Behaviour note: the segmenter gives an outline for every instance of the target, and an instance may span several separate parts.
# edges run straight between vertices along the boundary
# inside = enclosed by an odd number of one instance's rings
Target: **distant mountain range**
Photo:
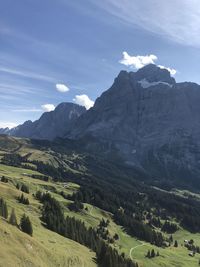
[[[200,176],[200,85],[188,82],[178,83],[175,80],[166,69],[162,69],[153,64],[149,64],[136,72],[121,71],[109,90],[105,91],[96,101],[94,107],[87,111],[82,107],[69,103],[60,104],[54,111],[48,113],[44,113],[38,121],[33,122],[29,121],[11,130],[4,129],[0,131],[2,133],[24,137],[53,140],[56,137],[60,137],[74,139],[79,139],[90,136],[94,138],[98,144],[107,143],[106,149],[110,148],[116,150],[124,159],[127,163],[138,167],[156,177],[164,177],[170,179],[174,177],[178,179],[188,179],[188,183]],[[87,138],[89,144],[90,138]]]
[[[61,103],[56,107],[54,111],[49,112],[45,112],[39,119],[33,122],[29,120],[18,126],[9,130],[8,128],[4,129],[0,129],[0,134],[7,134],[19,137],[24,137],[34,139],[45,139],[52,140],[57,137],[63,137],[68,129],[70,129],[71,125],[82,113],[86,112],[85,108],[76,104],[70,103]]]

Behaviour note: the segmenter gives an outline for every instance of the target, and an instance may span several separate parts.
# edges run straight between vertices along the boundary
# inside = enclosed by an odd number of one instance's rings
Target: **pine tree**
[[[29,205],[29,199],[24,197],[23,192],[20,197],[18,199],[20,203],[27,205]]]
[[[173,243],[173,236],[171,234],[169,239],[170,243]]]
[[[116,240],[119,240],[119,236],[116,232],[113,238]]]
[[[25,193],[29,194],[29,189],[27,185],[23,184],[21,187],[21,191]]]
[[[19,225],[17,223],[17,218],[16,217],[14,207],[11,212],[10,218],[9,219],[9,223],[15,226]]]
[[[4,217],[6,220],[8,217],[8,211],[6,202],[2,199],[0,199],[0,216]]]
[[[148,250],[146,257],[150,258],[151,256],[150,250]]]
[[[19,183],[17,183],[16,188],[16,189],[20,190],[20,186]]]
[[[21,219],[20,222],[20,227],[22,231],[30,235],[31,237],[33,233],[33,230],[31,222],[29,218],[29,217],[24,214]]]
[[[174,245],[174,247],[178,247],[178,244],[177,240],[175,240]]]
[[[154,258],[155,256],[155,252],[153,248],[151,251],[151,258]]]

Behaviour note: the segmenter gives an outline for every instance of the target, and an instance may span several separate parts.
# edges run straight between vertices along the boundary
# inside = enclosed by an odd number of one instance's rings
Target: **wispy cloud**
[[[52,104],[44,104],[40,107],[42,107],[43,111],[48,112],[53,111],[55,108],[56,107]]]
[[[74,99],[73,100],[75,103],[85,107],[87,110],[92,107],[93,107],[94,103],[94,101],[90,99],[87,95],[83,94],[84,95],[76,95]]]
[[[13,109],[12,112],[26,112],[24,113],[29,112],[40,112],[44,110],[40,108],[41,109],[37,108],[22,108],[20,109]]]
[[[157,56],[152,54],[143,56],[138,55],[136,56],[131,56],[125,51],[121,54],[123,54],[123,56],[121,60],[118,62],[124,65],[135,69],[139,69],[149,64],[155,64],[155,61],[159,60]],[[162,69],[167,69],[170,73],[171,75],[175,75],[177,71],[175,69],[163,66],[164,65],[157,65]]]
[[[150,32],[160,35],[173,41],[185,45],[200,47],[200,0],[171,0],[167,1],[155,0],[147,0],[143,1],[139,0],[107,0],[105,1],[96,1],[96,4],[100,6],[108,12],[123,21],[135,26],[142,28]]]
[[[70,90],[69,87],[64,84],[56,84],[56,87],[57,91],[64,93],[64,92],[68,92]]]
[[[36,88],[19,84],[18,85],[13,83],[14,84],[8,83],[0,83],[0,93],[12,94],[12,96],[14,92],[15,96],[17,94],[25,94],[34,93],[36,92]]]
[[[55,78],[51,77],[41,74],[37,73],[24,70],[20,69],[8,68],[9,67],[0,66],[0,72],[4,72],[10,74],[33,79],[40,80],[48,82],[55,82],[56,80]]]

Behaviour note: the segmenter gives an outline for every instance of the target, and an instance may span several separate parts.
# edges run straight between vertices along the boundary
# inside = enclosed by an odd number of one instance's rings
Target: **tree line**
[[[87,228],[83,222],[74,218],[68,217],[70,216],[65,217],[61,206],[59,202],[52,197],[49,193],[37,193],[36,196],[43,204],[42,216],[42,220],[46,225],[47,228],[79,243],[86,246],[95,252],[96,252],[96,256],[99,266],[105,267],[136,267],[139,265],[129,259],[125,258],[124,254],[119,255],[117,251],[110,246],[105,243],[102,238],[101,239],[93,228]]]
[[[0,201],[0,216],[7,220],[8,218],[8,222],[12,225],[17,227],[22,231],[30,235],[31,237],[33,234],[33,229],[32,224],[29,218],[29,217],[24,214],[23,215],[20,220],[20,222],[18,225],[17,219],[14,208],[13,208],[11,212],[10,217],[9,216],[7,205],[6,201],[5,200],[1,198]]]

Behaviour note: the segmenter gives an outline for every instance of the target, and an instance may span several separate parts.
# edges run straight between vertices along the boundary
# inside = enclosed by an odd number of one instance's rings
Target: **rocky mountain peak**
[[[170,72],[167,69],[161,68],[158,66],[154,64],[149,64],[140,69],[133,75],[136,80],[140,81],[144,79],[148,81],[149,82],[163,82],[168,83],[172,85],[175,84],[175,80],[172,76],[171,78]]]
[[[54,111],[48,112],[43,113],[39,119],[33,122],[29,120],[5,133],[12,135],[23,137],[33,138],[38,139],[47,139],[52,140],[57,137],[62,137],[67,130],[76,119],[87,110],[83,107],[73,103],[61,103],[56,107]],[[4,133],[6,131],[0,130],[0,133]]]

